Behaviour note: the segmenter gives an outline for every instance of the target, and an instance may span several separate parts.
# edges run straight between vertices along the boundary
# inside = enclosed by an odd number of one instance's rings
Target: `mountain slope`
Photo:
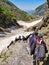
[[[44,15],[46,11],[48,8],[48,7],[47,3],[45,3],[35,9],[35,13],[33,14],[37,15],[41,15],[40,16]]]
[[[4,7],[9,8],[7,9],[14,13],[14,15],[15,15],[17,20],[23,20],[27,21],[32,19],[32,17],[25,12],[21,10],[8,0],[0,0],[0,5],[2,6],[6,6]]]
[[[33,17],[29,15],[27,13],[21,10],[8,0],[0,0],[0,27],[1,29],[3,28],[6,28],[14,25],[14,26],[18,26],[17,20],[24,20],[24,21],[29,21],[33,19]],[[1,27],[3,27],[1,28]]]
[[[15,15],[13,14],[15,13],[13,13],[6,8],[2,6],[0,6],[0,27],[6,28],[12,26],[18,26]]]

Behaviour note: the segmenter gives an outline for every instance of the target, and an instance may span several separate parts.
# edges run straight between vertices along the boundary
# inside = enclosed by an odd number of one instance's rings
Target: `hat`
[[[38,33],[38,37],[42,38],[44,36],[40,33]]]

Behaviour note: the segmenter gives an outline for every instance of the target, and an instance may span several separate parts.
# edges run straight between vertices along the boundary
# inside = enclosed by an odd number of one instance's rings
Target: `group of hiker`
[[[23,35],[21,40],[21,36],[19,36],[19,40],[27,41],[29,37],[29,39],[30,51],[30,55],[33,55],[35,59],[37,57],[38,60],[43,60],[46,56],[47,51],[48,52],[45,41],[44,42],[43,35],[42,34],[38,32],[38,27],[35,27],[34,30],[35,31],[31,34],[25,37]]]
[[[45,41],[44,42],[43,35],[42,34],[38,32],[38,27],[35,27],[34,30],[34,32],[26,37],[22,36],[22,40],[20,35],[18,40],[16,37],[15,41],[20,40],[27,41],[29,37],[29,39],[30,51],[30,55],[33,55],[35,59],[37,57],[38,60],[43,60],[46,56],[47,51],[48,52]]]
[[[27,41],[31,34],[29,34],[29,35],[25,37],[25,36],[22,35],[21,37],[21,35],[17,38],[16,36],[15,41],[22,40],[27,42]]]
[[[44,42],[43,35],[40,33],[38,33],[38,28],[34,28],[34,32],[26,37],[22,36],[22,40],[20,35],[18,39],[17,37],[15,40],[15,42],[19,40],[21,40],[25,41],[29,38],[30,51],[30,55],[33,55],[34,60],[37,56],[38,61],[39,60],[43,60],[46,56],[47,51],[48,52],[45,41]],[[14,42],[12,41],[10,45]],[[8,47],[9,47],[9,46],[8,45]]]
[[[30,49],[30,55],[33,55],[35,59],[37,57],[38,60],[43,60],[46,56],[47,51],[48,52],[46,45],[46,44],[43,39],[43,35],[40,33],[38,33],[38,28],[36,28],[35,27],[34,32],[30,37],[29,39]]]

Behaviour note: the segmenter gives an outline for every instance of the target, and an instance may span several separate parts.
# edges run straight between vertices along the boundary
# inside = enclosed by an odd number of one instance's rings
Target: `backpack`
[[[36,41],[37,44],[42,44],[43,39],[41,38],[37,38]]]
[[[30,46],[32,46],[33,42],[34,44],[37,36],[38,35],[32,35],[29,39]]]
[[[35,35],[29,38],[30,49],[30,53],[31,55],[34,54],[36,45],[35,41],[36,37]]]
[[[37,44],[35,50],[35,55],[38,59],[43,60],[45,58],[46,52],[45,54],[45,49],[43,44]]]
[[[33,36],[29,38],[29,43],[31,47],[34,42],[34,37]]]

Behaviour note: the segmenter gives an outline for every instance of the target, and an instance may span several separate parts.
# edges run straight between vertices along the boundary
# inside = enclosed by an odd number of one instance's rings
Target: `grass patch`
[[[13,51],[10,51],[11,56],[13,53]]]
[[[3,32],[6,30],[2,27],[0,27],[0,31],[4,31]]]
[[[2,62],[4,62],[8,57],[5,52],[4,54],[0,55],[0,58],[2,58]]]

